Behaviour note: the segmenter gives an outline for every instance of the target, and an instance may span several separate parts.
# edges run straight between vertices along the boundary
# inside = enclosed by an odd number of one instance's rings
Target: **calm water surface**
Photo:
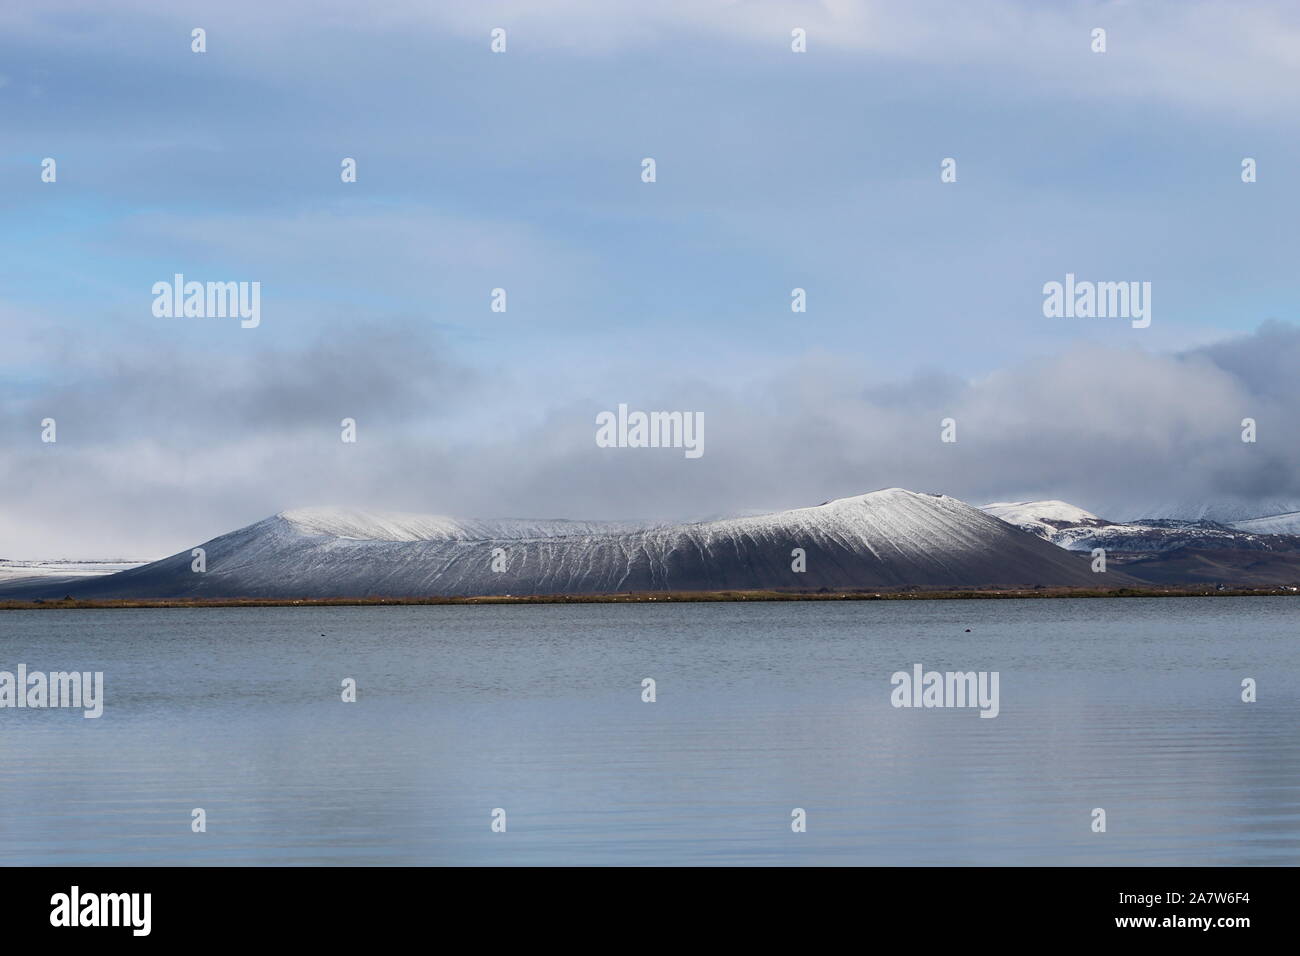
[[[115,610],[0,612],[0,670],[102,670],[106,712],[96,721],[67,710],[0,710],[0,864],[1300,864],[1300,602],[1289,597],[737,604]],[[1000,716],[981,720],[976,710],[894,709],[889,675],[919,662],[928,669],[1000,671]],[[1259,681],[1258,703],[1240,702],[1242,677]],[[1107,833],[1090,832],[1093,807],[1107,809]],[[357,679],[358,703],[339,700],[344,677]],[[207,810],[208,832],[190,832],[193,807]],[[807,810],[808,832],[790,832],[793,807]],[[491,810],[506,809],[508,832],[490,832]],[[657,703],[640,700],[645,676],[657,680]]]

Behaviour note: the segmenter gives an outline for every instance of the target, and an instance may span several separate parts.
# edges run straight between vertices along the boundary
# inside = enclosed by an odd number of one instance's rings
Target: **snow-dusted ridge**
[[[1153,519],[1116,523],[1061,500],[997,502],[976,509],[952,497],[888,488],[804,508],[674,524],[652,524],[554,519],[475,519],[337,508],[308,508],[286,511],[205,542],[206,572],[192,571],[190,548],[157,562],[92,579],[39,578],[26,568],[20,580],[0,581],[3,597],[158,598],[336,598],[608,593],[706,590],[777,589],[799,591],[922,588],[1118,587],[1186,582],[1252,586],[1300,585],[1300,534],[1275,533],[1300,528],[1300,511],[1246,519],[1231,525],[1207,521]],[[1111,560],[1104,576],[1092,573],[1088,552],[1103,547]]]
[[[448,516],[390,512],[379,512],[333,507],[315,507],[280,512],[277,516],[305,535],[333,537],[360,540],[402,542],[448,540],[517,539],[607,533],[620,533],[644,529],[647,524],[632,522],[605,522],[562,519],[461,519]]]
[[[1153,519],[1163,520],[1206,521],[1224,525],[1233,525],[1263,518],[1300,512],[1300,500],[1285,498],[1248,498],[1226,495],[1206,499],[1156,500],[1136,508],[1132,506],[1116,510],[1110,517],[1132,524],[1141,524]]]
[[[633,533],[663,527],[663,523],[618,521],[591,521],[570,519],[483,519],[412,513],[373,511],[335,507],[312,507],[284,511],[275,516],[305,535],[376,541],[497,540]],[[825,502],[819,505],[796,509],[690,522],[679,526],[762,526],[773,521],[782,522],[793,516],[830,515],[850,513],[877,500],[899,494],[918,495],[905,489],[895,487]],[[932,498],[948,498],[942,495],[923,495]]]
[[[1300,535],[1300,510],[1286,513],[1270,515],[1232,522],[1231,527],[1240,531],[1267,534]]]
[[[560,520],[483,520],[317,508],[288,511],[204,543],[207,571],[192,572],[190,549],[149,565],[76,586],[74,597],[378,597],[620,593],[664,590],[944,588],[1099,586],[1086,561],[951,497],[889,488],[808,508],[685,524],[646,526]],[[1105,584],[1118,587],[1133,581],[1116,573]]]
[[[1164,583],[1172,579],[1248,584],[1254,581],[1300,581],[1300,512],[1250,519],[1228,524],[1207,520],[1148,518],[1123,522],[1111,522],[1074,505],[1054,500],[984,505],[982,510],[1069,551],[1088,552],[1102,548],[1128,572]],[[1207,513],[1217,509],[1207,503],[1198,512]]]
[[[1051,541],[1054,533],[1064,528],[1087,527],[1100,527],[1111,523],[1090,512],[1063,501],[1053,499],[1049,500],[1018,502],[999,502],[983,505],[979,510]]]
[[[143,565],[143,561],[128,561],[119,559],[90,561],[62,560],[14,560],[0,559],[0,583],[37,578],[68,580],[106,575]]]

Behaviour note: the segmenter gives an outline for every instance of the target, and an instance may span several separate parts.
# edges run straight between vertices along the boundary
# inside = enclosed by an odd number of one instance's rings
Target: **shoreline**
[[[635,592],[609,594],[442,597],[280,598],[211,598],[0,600],[0,610],[190,608],[469,605],[777,602],[786,601],[991,600],[1002,599],[1229,597],[1300,596],[1300,591],[1289,587],[1251,588],[1203,587],[1089,589],[1075,588],[979,589],[809,592],[754,590],[731,590],[668,592]]]

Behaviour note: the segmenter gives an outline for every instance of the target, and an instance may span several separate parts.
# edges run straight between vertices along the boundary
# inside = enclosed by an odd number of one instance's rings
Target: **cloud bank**
[[[598,390],[577,391],[519,374],[487,374],[458,363],[435,335],[385,324],[356,326],[354,337],[323,339],[307,349],[195,360],[182,354],[82,352],[68,344],[62,360],[78,371],[65,385],[5,402],[0,483],[21,492],[22,507],[3,511],[4,557],[102,556],[157,557],[286,508],[323,504],[484,517],[681,518],[800,506],[889,486],[948,493],[972,502],[1056,496],[1112,518],[1149,513],[1162,504],[1232,499],[1266,502],[1300,498],[1300,444],[1293,440],[1295,410],[1300,407],[1300,327],[1277,323],[1220,344],[1169,355],[1084,344],[972,380],[930,370],[883,384],[868,380],[852,361],[827,354],[797,359],[779,373],[733,388],[693,379],[639,395],[619,390],[616,367]],[[640,408],[702,410],[707,424],[705,456],[689,461],[676,449],[599,448],[595,442],[596,416],[621,402]],[[41,443],[39,422],[48,416],[58,422],[58,443]],[[340,423],[347,416],[359,423],[356,444],[342,443]],[[939,440],[944,418],[956,419],[957,442]],[[1257,421],[1257,442],[1241,442],[1243,418]],[[513,393],[523,415],[500,402],[502,391]]]

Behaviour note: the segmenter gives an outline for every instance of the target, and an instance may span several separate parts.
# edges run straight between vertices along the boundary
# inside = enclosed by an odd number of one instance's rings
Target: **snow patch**
[[[333,507],[319,507],[290,510],[276,515],[301,534],[311,537],[331,537],[350,540],[399,542],[496,540],[567,536],[599,533],[614,534],[646,528],[646,524],[631,522],[603,522],[560,519],[464,519],[440,515],[427,515],[396,512],[379,512]]]
[[[1300,510],[1287,513],[1278,514],[1232,522],[1231,527],[1243,531],[1264,534],[1277,534],[1300,535]]]
[[[1015,526],[1049,540],[1059,531],[1066,528],[1085,527],[1091,528],[1103,526],[1110,523],[1093,513],[1063,501],[1053,499],[1049,500],[1018,502],[996,502],[981,506],[980,510]]]

